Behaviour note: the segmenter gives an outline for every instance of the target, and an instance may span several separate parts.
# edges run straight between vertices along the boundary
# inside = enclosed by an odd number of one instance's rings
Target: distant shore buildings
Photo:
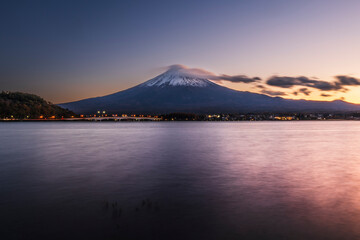
[[[13,115],[11,115],[0,118],[0,121],[290,121],[313,120],[360,120],[360,113],[356,112],[350,113],[259,113],[237,114],[204,114],[182,113],[174,113],[158,115],[140,114],[128,114],[124,113],[118,114],[107,114],[106,111],[98,111],[97,114],[89,115],[76,115],[68,117],[50,116],[40,115],[34,118],[29,118],[29,116],[22,118],[18,118]]]

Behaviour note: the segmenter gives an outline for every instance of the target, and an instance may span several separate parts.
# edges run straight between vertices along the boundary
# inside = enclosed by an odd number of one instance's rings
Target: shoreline
[[[360,121],[360,119],[313,119],[291,120],[267,120],[269,119],[263,120],[144,120],[146,119],[138,120],[93,120],[79,119],[75,120],[55,119],[50,120],[46,119],[42,120],[43,119],[23,119],[25,120],[16,119],[6,120],[0,119],[0,122],[294,122],[315,121],[320,121],[318,122],[325,121]]]

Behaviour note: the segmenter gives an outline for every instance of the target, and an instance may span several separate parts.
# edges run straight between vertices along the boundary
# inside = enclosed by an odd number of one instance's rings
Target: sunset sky
[[[0,14],[0,90],[21,91],[35,93],[55,103],[65,102],[109,94],[134,86],[160,74],[169,65],[182,64],[192,68],[200,68],[217,75],[228,75],[229,79],[216,82],[234,89],[256,92],[297,99],[328,100],[341,99],[360,104],[360,0],[271,0],[173,1],[169,0],[127,1],[15,1],[1,1]],[[252,78],[257,77],[256,81],[248,83],[232,82],[230,77],[240,76]]]

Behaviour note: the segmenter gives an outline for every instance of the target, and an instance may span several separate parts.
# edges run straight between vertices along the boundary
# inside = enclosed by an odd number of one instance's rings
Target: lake
[[[24,123],[18,122],[0,123],[0,239],[187,239],[360,239],[360,122],[350,121],[296,121],[290,122],[42,122]]]

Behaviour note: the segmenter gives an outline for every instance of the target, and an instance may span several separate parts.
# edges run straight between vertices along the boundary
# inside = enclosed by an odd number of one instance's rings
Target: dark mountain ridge
[[[173,112],[196,113],[237,113],[260,112],[320,112],[329,111],[333,112],[350,111],[360,111],[360,105],[353,104],[338,100],[330,102],[324,101],[291,100],[278,97],[272,97],[262,94],[233,90],[214,83],[203,77],[194,75],[185,71],[174,70],[170,70],[150,80],[129,89],[106,96],[86,99],[74,102],[59,104],[59,106],[69,109],[80,114],[94,114],[98,111],[105,111],[109,113],[150,114],[164,114]]]

